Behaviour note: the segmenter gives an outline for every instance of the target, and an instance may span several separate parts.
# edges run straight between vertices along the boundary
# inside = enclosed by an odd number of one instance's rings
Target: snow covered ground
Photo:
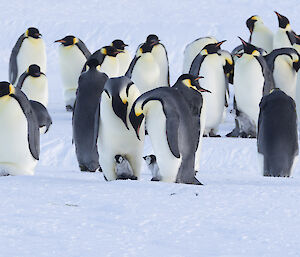
[[[66,0],[58,2],[47,0],[27,1],[21,0],[1,1],[0,5],[1,14],[0,71],[1,80],[7,80],[8,64],[10,52],[19,35],[30,26],[38,26],[47,44],[49,85],[50,91],[49,110],[54,122],[48,134],[42,136],[40,161],[34,177],[0,177],[0,256],[138,256],[188,257],[199,256],[237,257],[272,256],[299,256],[300,248],[300,171],[299,163],[292,178],[265,178],[258,171],[256,161],[256,139],[204,138],[201,169],[197,177],[205,186],[158,183],[151,182],[148,170],[144,167],[141,181],[125,181],[105,182],[101,173],[88,174],[79,172],[71,138],[71,114],[65,112],[58,64],[57,47],[53,41],[71,33],[84,40],[91,52],[119,37],[129,44],[132,54],[149,33],[157,33],[169,52],[171,83],[175,82],[182,69],[183,51],[186,44],[200,36],[213,35],[220,40],[227,39],[224,48],[230,50],[238,44],[237,35],[248,40],[248,32],[244,20],[257,13],[274,32],[277,27],[277,19],[274,9],[290,18],[292,28],[300,34],[300,21],[298,17],[300,6],[299,0],[279,1],[246,0],[160,1],[147,0],[107,1],[92,1]],[[221,128],[221,134],[225,136],[233,127],[233,118],[229,116]],[[146,141],[145,154],[151,151],[150,142]]]

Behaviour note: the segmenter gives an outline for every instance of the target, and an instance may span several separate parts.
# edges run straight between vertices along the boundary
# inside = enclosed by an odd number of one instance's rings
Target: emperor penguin
[[[142,158],[144,138],[144,133],[141,133],[140,140],[136,137],[135,131],[129,121],[129,113],[133,103],[140,94],[139,90],[131,80],[125,76],[123,77],[111,78],[107,80],[100,100],[99,123],[98,144],[99,162],[106,180],[110,181],[117,180],[115,156],[120,155],[127,159],[133,171],[133,175],[138,178],[140,177],[141,164]],[[141,131],[144,131],[144,123],[140,125]]]
[[[238,136],[247,137],[256,137],[256,133],[259,111],[259,104],[262,96],[267,94],[275,87],[272,73],[269,68],[265,59],[256,47],[240,38],[243,44],[244,52],[240,58],[239,57],[235,63],[234,80],[236,107],[236,124],[238,131]],[[230,132],[227,136],[233,136]]]
[[[204,103],[206,110],[206,117],[204,134],[212,137],[219,136],[217,133],[219,125],[223,121],[225,106],[228,106],[227,100],[226,91],[228,91],[228,78],[226,73],[230,73],[230,70],[233,69],[233,60],[229,52],[226,56],[223,52],[222,54],[220,47],[225,41],[220,42],[206,45],[197,56],[194,60],[191,67],[189,73],[197,77],[201,74],[204,77],[201,81],[201,85],[207,90],[211,91],[211,94],[204,94]]]
[[[263,21],[260,16],[256,15],[254,15],[247,19],[246,24],[250,32],[250,37],[248,42],[257,47],[260,48],[264,49],[267,53],[270,53],[273,49],[273,33],[269,28],[264,25]]]
[[[42,72],[41,71],[39,66],[35,64],[33,64],[29,66],[29,67],[20,77],[18,81],[16,86],[20,89],[25,93],[29,100],[33,100],[42,103],[46,108],[48,104],[48,81],[46,75]]]
[[[148,134],[150,137],[154,153],[155,154],[161,177],[161,181],[166,182],[172,182],[202,185],[195,177],[195,172],[194,168],[195,162],[195,153],[197,148],[199,136],[199,129],[195,124],[188,105],[180,93],[176,89],[168,87],[159,87],[142,94],[133,104],[130,114],[130,121],[136,133],[136,137],[142,140],[143,132],[140,128],[144,120],[146,120]]]
[[[76,92],[78,85],[78,79],[81,73],[83,65],[84,65],[87,59],[91,54],[83,42],[78,38],[72,35],[69,35],[61,39],[55,41],[55,43],[62,43],[59,47],[59,60],[61,76],[63,85],[65,106],[67,111],[73,111],[74,104],[76,97]]]
[[[25,94],[18,88],[14,88],[13,85],[8,82],[2,81],[0,84],[0,107],[1,111],[0,116],[0,139],[2,143],[0,149],[0,168],[1,174],[12,175],[34,175],[34,170],[39,159],[40,149],[40,138],[38,121]]]
[[[89,67],[88,71],[82,73],[79,78],[77,91],[72,120],[73,136],[73,141],[75,145],[75,151],[80,170],[94,172],[99,168],[99,157],[97,149],[97,139],[99,123],[98,120],[99,102],[105,83],[109,77],[105,74],[97,70],[99,63],[97,59],[90,59],[86,62]]]
[[[33,27],[31,27],[26,30],[26,32],[19,37],[15,45],[12,50],[10,57],[9,66],[9,80],[12,84],[16,83],[23,72],[32,64],[37,64],[40,68],[42,72],[46,73],[46,57],[45,44],[38,29]]]
[[[187,45],[185,48],[184,52],[183,69],[183,74],[184,74],[188,73],[191,67],[192,63],[195,58],[201,51],[205,46],[209,44],[213,44],[218,42],[216,38],[212,37],[200,37]]]
[[[199,79],[203,79],[202,75],[201,77],[196,77],[190,74],[182,74],[175,83],[172,88],[176,89],[182,96],[188,105],[191,112],[192,116],[195,126],[194,126],[199,132],[199,136],[197,150],[195,156],[195,169],[197,172],[200,168],[200,158],[202,142],[202,138],[204,133],[206,116],[206,107],[204,103],[202,94],[205,92],[211,93],[212,92],[201,87],[199,83]]]
[[[282,91],[276,88],[270,94],[263,97],[260,103],[260,110],[258,124],[257,147],[260,167],[264,176],[283,177],[290,177],[295,166],[299,152],[298,141],[296,106],[294,100]]]
[[[129,67],[131,61],[131,57],[129,52],[125,47],[129,46],[122,41],[123,40],[117,39],[113,41],[111,45],[117,49],[120,53],[117,54],[117,58],[119,62],[119,76],[124,76]]]
[[[115,166],[115,171],[117,175],[117,180],[122,180],[126,179],[137,180],[137,177],[133,175],[133,172],[131,167],[130,164],[126,158],[121,155],[116,155],[115,158],[116,165]]]
[[[295,49],[291,48],[281,48],[273,50],[270,54],[268,54],[265,58],[270,69],[273,74],[276,89],[279,88],[288,95],[293,98],[294,101],[296,101],[296,91],[297,77],[297,73],[300,67],[300,63],[299,59],[300,57],[298,53]]]
[[[118,54],[122,53],[124,51],[122,50],[117,50],[115,47],[111,46],[105,46],[100,49],[96,51],[90,56],[88,60],[91,59],[97,59],[99,63],[100,66],[98,67],[99,71],[103,72],[110,78],[119,76],[119,59],[117,58]],[[83,70],[84,71],[88,68],[86,64],[85,63]]]
[[[125,75],[130,78],[135,84],[138,88],[141,94],[154,88],[159,87],[160,68],[152,53],[153,45],[148,43],[144,43],[140,49],[140,56],[136,56],[132,61],[128,70]]]
[[[279,27],[277,31],[274,36],[273,41],[273,49],[281,48],[286,47],[292,47],[293,45],[296,41],[294,32],[293,32],[289,21],[288,18],[282,15],[275,11],[276,16],[277,14],[279,25]]]
[[[159,168],[157,164],[156,157],[156,156],[152,154],[150,155],[144,156],[143,158],[145,161],[147,165],[147,166],[151,172],[152,176],[151,182],[152,181],[159,181],[161,180],[161,176],[159,172]]]

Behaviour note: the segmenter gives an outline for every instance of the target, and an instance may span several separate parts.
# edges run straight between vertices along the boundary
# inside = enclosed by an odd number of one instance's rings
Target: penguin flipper
[[[37,118],[31,105],[28,99],[24,93],[16,87],[15,91],[16,92],[10,96],[14,97],[17,100],[23,112],[26,117],[28,126],[28,139],[29,149],[33,157],[37,160],[39,160],[40,148],[40,141],[39,124]]]
[[[168,65],[168,70],[167,79],[168,85],[170,88],[170,81],[169,66],[169,61],[167,51],[164,45],[162,44],[161,44],[163,47],[165,51]]]
[[[133,69],[136,63],[141,56],[135,56],[133,60],[132,60],[126,73],[125,74],[126,77],[131,78]]]
[[[22,89],[23,84],[25,79],[26,79],[29,74],[28,74],[26,70],[19,78],[16,86],[17,88]]]
[[[291,44],[292,46],[295,42],[296,43],[297,40],[295,36],[297,34],[293,31],[286,31],[288,37]]]
[[[95,115],[94,130],[94,134],[93,143],[94,141],[96,146],[97,144],[97,142],[99,130],[100,114],[100,107],[101,99],[100,97],[99,103],[96,110]]]
[[[191,67],[189,71],[189,75],[190,74],[194,76],[198,77],[201,66],[203,61],[206,56],[201,55],[201,53],[199,53],[194,59],[192,63]]]
[[[21,47],[23,40],[26,38],[24,34],[22,34],[18,39],[15,45],[12,50],[10,57],[9,66],[9,79],[10,83],[14,84],[16,81],[18,72],[17,61],[17,56]]]
[[[32,100],[28,101],[30,102],[32,109],[33,109],[38,121],[38,124],[40,128],[44,126],[46,127],[46,129],[45,133],[47,132],[52,123],[52,120],[50,115],[48,111],[44,105],[37,101]]]
[[[180,158],[179,145],[178,137],[179,129],[179,119],[178,115],[174,112],[173,113],[169,113],[165,116],[167,116],[166,123],[166,132],[168,144],[170,149],[172,153],[176,158]]]
[[[90,52],[84,43],[79,39],[77,43],[76,44],[80,50],[84,55],[86,58],[87,60],[91,55],[91,53]]]
[[[275,88],[275,84],[272,71],[270,69],[266,61],[265,57],[260,55],[261,56],[255,56],[256,60],[257,59],[261,66],[264,79],[264,83],[263,90],[262,94],[265,95],[269,94],[270,91]]]

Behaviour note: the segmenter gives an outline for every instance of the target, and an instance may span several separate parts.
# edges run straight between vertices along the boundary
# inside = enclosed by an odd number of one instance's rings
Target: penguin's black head
[[[243,45],[245,55],[246,54],[247,54],[255,56],[260,56],[261,54],[260,55],[260,50],[253,45],[249,43],[248,43],[242,39],[243,38],[238,37],[241,41]]]
[[[150,155],[144,156],[143,158],[147,163],[148,165],[152,164],[156,162],[156,156],[152,154]]]
[[[218,52],[221,48],[220,47],[225,41],[226,43],[226,40],[222,40],[224,41],[219,42],[206,45],[201,51],[200,53],[203,55],[213,54],[218,53]]]
[[[142,44],[142,45],[140,49],[142,53],[147,53],[152,51],[154,45],[153,45],[149,43],[146,43]]]
[[[199,79],[204,78],[205,77],[199,76],[201,77],[196,77],[190,74],[182,74],[178,79],[176,83],[180,83],[185,86],[185,87],[190,88],[199,92],[207,92],[211,93],[212,92],[201,87],[199,83]]]
[[[88,62],[87,60],[86,65],[90,68],[96,68],[99,64],[100,66],[99,61],[97,58],[90,58],[92,59],[88,59]]]
[[[116,57],[117,55],[118,54],[124,51],[117,50],[114,46],[104,46],[106,47],[102,47],[101,50],[100,50],[103,55],[107,55],[112,57]]]
[[[246,25],[248,28],[250,32],[250,34],[252,34],[254,27],[255,22],[258,20],[258,16],[256,15],[255,15],[251,16],[251,17],[247,19],[246,24]]]
[[[41,74],[40,67],[38,65],[34,64],[30,65],[27,71],[28,74],[33,77],[39,77]]]
[[[69,35],[61,39],[54,41],[55,43],[59,42],[63,44],[61,45],[68,46],[75,45],[78,41],[78,39],[72,35]]]
[[[160,41],[157,35],[153,34],[151,34],[147,36],[146,43],[148,43],[152,45],[156,45],[159,44]]]
[[[117,49],[118,50],[124,50],[126,46],[129,46],[122,41],[123,40],[117,39],[113,41],[111,45]]]
[[[274,11],[278,18],[279,26],[280,28],[285,29],[290,23],[287,17],[284,16],[275,11]]]
[[[120,155],[115,155],[115,159],[116,163],[120,164],[121,163],[124,161],[124,157]]]
[[[25,33],[27,37],[31,37],[36,39],[41,37],[42,35],[40,34],[38,29],[34,27],[31,27],[27,29],[26,33]]]
[[[7,96],[5,95],[10,95],[14,94],[15,90],[15,89],[12,84],[9,84],[11,83],[5,81],[1,81],[0,84],[0,97]]]

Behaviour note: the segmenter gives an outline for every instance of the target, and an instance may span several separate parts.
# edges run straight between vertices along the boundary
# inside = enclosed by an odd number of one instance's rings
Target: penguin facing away
[[[9,80],[12,84],[16,83],[23,72],[32,64],[38,64],[42,72],[46,73],[46,56],[45,45],[40,33],[38,29],[33,27],[31,27],[26,30],[26,32],[19,37],[15,45],[12,50],[10,57],[9,66]]]
[[[124,180],[126,179],[137,180],[137,177],[133,175],[133,172],[131,167],[130,164],[126,158],[121,155],[116,155],[115,158],[116,165],[115,166],[115,171],[117,175],[117,180]]]
[[[144,156],[143,158],[145,161],[147,165],[147,166],[151,172],[152,176],[151,182],[152,181],[159,181],[161,180],[161,176],[159,172],[159,168],[157,164],[156,157],[156,156],[152,154],[150,155]]]
[[[218,43],[217,39],[213,37],[201,37],[188,44],[185,48],[184,52],[183,69],[183,74],[189,73],[192,63],[195,58],[201,51],[206,45],[211,44]]]
[[[69,35],[61,39],[55,41],[55,43],[61,43],[59,47],[59,60],[61,76],[63,85],[65,105],[67,111],[73,111],[74,104],[76,97],[76,92],[78,85],[78,79],[81,73],[83,67],[87,59],[91,54],[83,42],[79,38]]]
[[[141,133],[140,141],[136,136],[135,131],[129,121],[129,113],[132,105],[135,100],[140,94],[138,89],[130,79],[126,77],[119,77],[117,78],[111,78],[105,83],[104,91],[101,96],[100,109],[98,119],[99,125],[98,144],[99,162],[103,172],[104,177],[109,181],[117,179],[117,175],[115,169],[116,164],[115,159],[115,155],[121,155],[128,160],[133,172],[133,175],[139,178],[140,174],[143,149],[144,135],[145,134]],[[141,126],[141,130],[144,131],[144,122]]]
[[[259,111],[259,104],[262,96],[267,94],[275,87],[272,73],[269,68],[265,59],[256,47],[251,44],[246,42],[240,38],[243,44],[244,52],[242,56],[235,61],[234,85],[235,89],[236,111],[236,125],[237,133],[232,134],[232,132],[226,135],[229,136],[256,137],[256,133]]]
[[[14,88],[11,83],[2,81],[0,84],[0,106],[1,110],[0,117],[0,139],[2,143],[0,150],[0,166],[1,174],[16,175],[33,175],[36,164],[39,159],[40,147],[40,142],[39,127],[37,119],[25,94],[18,88]]]
[[[47,107],[48,103],[48,81],[46,76],[42,71],[41,73],[40,68],[37,64],[33,64],[29,66],[29,67],[20,77],[18,81],[16,86],[24,92],[28,98],[28,99],[40,102],[41,103],[46,107]]]
[[[111,45],[117,49],[120,53],[116,55],[119,62],[119,76],[124,76],[129,67],[129,66],[131,62],[131,57],[129,52],[125,47],[129,46],[122,41],[123,40],[117,39],[113,41]]]
[[[283,177],[289,177],[292,173],[294,167],[299,153],[298,144],[297,121],[296,107],[294,100],[279,89],[275,88],[270,94],[263,97],[260,103],[260,111],[258,125],[257,147],[260,167],[264,176]]]
[[[72,119],[73,137],[73,141],[75,145],[75,151],[80,170],[94,172],[99,168],[99,157],[97,149],[97,140],[99,124],[98,118],[99,114],[99,102],[105,83],[108,78],[106,74],[98,71],[97,68],[99,64],[98,59],[90,59],[86,62],[90,69],[79,77],[76,99],[74,107]]]
[[[199,135],[199,129],[195,127],[191,113],[187,104],[180,93],[176,89],[167,87],[160,87],[147,92],[141,95],[133,104],[130,114],[130,121],[136,133],[137,138],[141,138],[142,134],[140,129],[145,117],[147,125],[147,130],[150,137],[154,153],[156,157],[160,172],[162,182],[172,182],[202,185],[195,177],[194,165],[195,163],[195,153],[197,148]]]

